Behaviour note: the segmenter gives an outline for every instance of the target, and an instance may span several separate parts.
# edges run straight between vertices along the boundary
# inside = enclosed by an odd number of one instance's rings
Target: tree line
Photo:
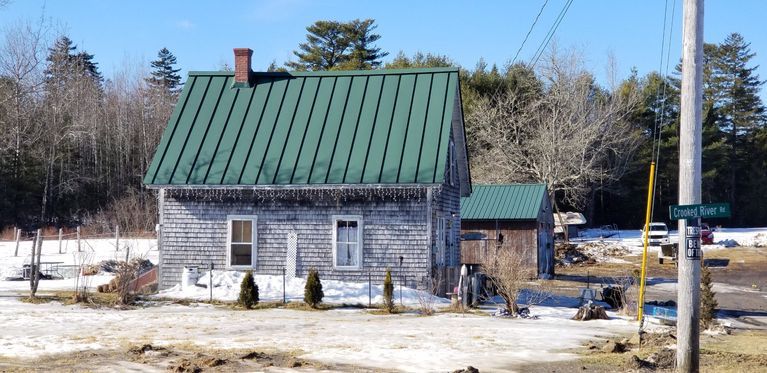
[[[156,220],[155,196],[143,187],[142,180],[183,84],[173,54],[164,47],[149,66],[127,66],[107,79],[101,75],[95,56],[79,48],[65,35],[59,35],[49,44],[47,30],[42,26],[21,22],[6,32],[0,48],[0,165],[0,226],[72,225],[86,222],[107,229],[117,223],[124,230],[151,230]],[[618,79],[612,70],[605,84],[600,84],[577,50],[561,50],[554,45],[536,67],[523,62],[500,67],[480,61],[472,68],[461,68],[460,76],[473,183],[545,182],[558,209],[585,211],[592,225],[615,223],[630,229],[642,224],[650,160],[654,159],[653,139],[660,138],[656,208],[653,220],[665,220],[667,205],[675,203],[678,179],[679,71],[666,77],[654,71],[641,77],[635,70],[628,78]],[[740,34],[731,34],[720,44],[706,44],[703,140],[703,202],[730,202],[733,207],[733,219],[719,222],[727,225],[767,225],[767,212],[760,209],[759,197],[767,194],[767,130],[764,106],[759,95],[762,83],[751,61],[755,54]],[[343,21],[318,21],[307,27],[306,41],[299,43],[292,60],[269,65],[268,71],[368,69],[459,66],[446,55],[419,53],[409,56],[401,52],[384,62],[389,53],[379,48],[374,19]]]

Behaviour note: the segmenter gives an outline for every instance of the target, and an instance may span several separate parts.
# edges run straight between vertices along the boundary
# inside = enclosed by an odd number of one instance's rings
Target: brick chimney
[[[254,51],[249,48],[234,48],[235,62],[235,84],[237,85],[250,86],[251,58]]]

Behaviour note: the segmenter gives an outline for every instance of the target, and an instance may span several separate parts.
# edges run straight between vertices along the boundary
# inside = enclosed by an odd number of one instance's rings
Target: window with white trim
[[[228,216],[228,223],[227,250],[227,266],[231,268],[254,268],[256,264],[256,230],[257,216]]]
[[[335,268],[340,269],[358,269],[362,267],[363,231],[362,227],[363,223],[361,216],[333,216],[333,263]]]

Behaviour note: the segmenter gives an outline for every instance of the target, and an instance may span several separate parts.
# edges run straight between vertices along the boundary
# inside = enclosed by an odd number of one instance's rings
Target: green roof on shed
[[[514,184],[510,185],[472,185],[472,196],[461,198],[461,220],[534,220],[538,217],[547,189],[545,184]]]
[[[314,184],[431,184],[443,182],[456,95],[458,91],[458,70],[453,68],[431,68],[427,69],[269,73],[251,73],[252,87],[235,87],[233,72],[191,72],[144,179],[146,185],[291,185]]]

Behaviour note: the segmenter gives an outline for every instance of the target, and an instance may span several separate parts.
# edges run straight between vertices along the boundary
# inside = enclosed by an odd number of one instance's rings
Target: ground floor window
[[[238,268],[251,268],[255,267],[256,249],[256,216],[228,216],[227,261],[229,267]]]
[[[357,269],[361,268],[362,258],[362,216],[333,216],[333,249],[334,267],[341,269]]]

